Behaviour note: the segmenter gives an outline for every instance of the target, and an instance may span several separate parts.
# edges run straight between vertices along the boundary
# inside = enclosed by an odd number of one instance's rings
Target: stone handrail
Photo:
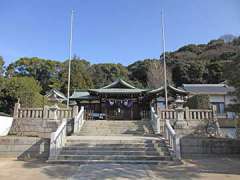
[[[197,120],[212,119],[213,117],[213,110],[209,109],[190,109],[186,108],[185,112],[185,116],[187,120]]]
[[[76,117],[75,115],[74,122],[74,133],[79,133],[85,121],[84,116],[84,107],[82,106],[80,111]]]
[[[42,119],[43,117],[43,108],[20,108],[18,109],[17,118],[27,118]]]
[[[152,126],[155,133],[156,134],[160,134],[161,133],[160,126],[160,117],[159,117],[154,109],[154,107],[151,107],[150,111],[151,115],[150,122]]]
[[[172,120],[176,119],[177,115],[175,110],[173,109],[164,109],[162,110],[158,109],[158,113],[161,119],[167,119]]]
[[[184,115],[184,119],[187,120],[198,120],[213,119],[214,111],[213,109],[190,109],[187,107],[186,106],[183,110]],[[177,118],[177,113],[175,109],[158,109],[158,113],[157,114],[159,115],[160,119],[176,120]]]
[[[164,136],[166,140],[168,143],[170,149],[177,159],[181,159],[180,144],[180,138],[179,138],[174,130],[171,125],[169,121],[170,120],[166,120],[164,128],[165,134],[164,132]]]
[[[14,109],[14,118],[17,119],[46,119],[50,120],[52,119],[61,120],[65,118],[71,118],[78,114],[78,108],[79,107],[75,106],[72,108],[62,108],[45,106],[42,108],[22,108],[19,103],[16,103]]]
[[[62,109],[58,109],[57,112],[57,117],[61,118],[59,119],[64,118],[72,118],[73,117],[72,112],[73,114],[73,110],[72,109],[64,108],[60,108]]]
[[[49,158],[51,160],[55,159],[59,153],[61,149],[65,144],[67,133],[67,119],[64,119],[61,124],[58,128],[56,132],[51,133],[50,149]]]

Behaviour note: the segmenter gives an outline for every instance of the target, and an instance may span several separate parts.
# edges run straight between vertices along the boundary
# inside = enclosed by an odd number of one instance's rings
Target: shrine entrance
[[[139,108],[140,103],[136,102],[133,101],[135,100],[106,100],[106,101],[103,108],[104,110],[102,111],[106,113],[106,119],[113,120],[137,120],[141,119],[140,110],[140,106]]]
[[[70,98],[78,103],[78,106],[84,106],[85,110],[86,120],[96,119],[117,120],[132,120],[149,119],[150,105],[156,97],[163,96],[164,94],[164,88],[162,87],[155,89],[140,89],[135,87],[121,79],[119,79],[104,87],[97,89],[90,89],[83,91],[75,91]],[[186,92],[173,87],[169,85],[168,88],[170,89],[167,91],[174,95],[179,94],[186,94]]]

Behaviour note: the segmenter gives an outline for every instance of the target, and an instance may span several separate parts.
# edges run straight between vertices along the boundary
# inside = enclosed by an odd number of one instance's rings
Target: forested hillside
[[[62,62],[55,60],[50,60],[33,57],[24,57],[19,59],[5,67],[3,58],[1,56],[0,61],[0,111],[10,113],[14,103],[19,97],[23,104],[28,104],[28,106],[40,106],[43,96],[49,89],[55,88],[66,94],[67,90],[68,61]],[[168,82],[176,86],[180,86],[184,83],[219,83],[226,80],[230,79],[229,74],[232,73],[231,76],[237,75],[237,70],[231,71],[232,63],[236,67],[240,60],[240,37],[226,41],[220,39],[211,41],[207,44],[200,44],[198,45],[192,44],[184,46],[173,52],[166,52]],[[110,83],[116,79],[121,78],[128,81],[136,86],[140,88],[156,88],[163,85],[163,63],[157,59],[150,59],[138,60],[134,63],[127,66],[120,64],[92,64],[88,61],[75,56],[72,61],[71,82],[71,92],[77,89],[99,88]]]

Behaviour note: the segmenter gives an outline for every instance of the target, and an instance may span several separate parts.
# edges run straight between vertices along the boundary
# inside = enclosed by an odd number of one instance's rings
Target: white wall
[[[8,135],[8,133],[12,125],[13,119],[13,117],[10,117],[0,116],[0,136],[4,136]]]

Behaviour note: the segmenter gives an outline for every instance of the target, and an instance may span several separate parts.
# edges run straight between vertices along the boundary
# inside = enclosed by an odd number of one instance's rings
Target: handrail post
[[[18,118],[18,111],[20,108],[20,103],[18,102],[16,103],[15,103],[13,116],[14,118]]]

